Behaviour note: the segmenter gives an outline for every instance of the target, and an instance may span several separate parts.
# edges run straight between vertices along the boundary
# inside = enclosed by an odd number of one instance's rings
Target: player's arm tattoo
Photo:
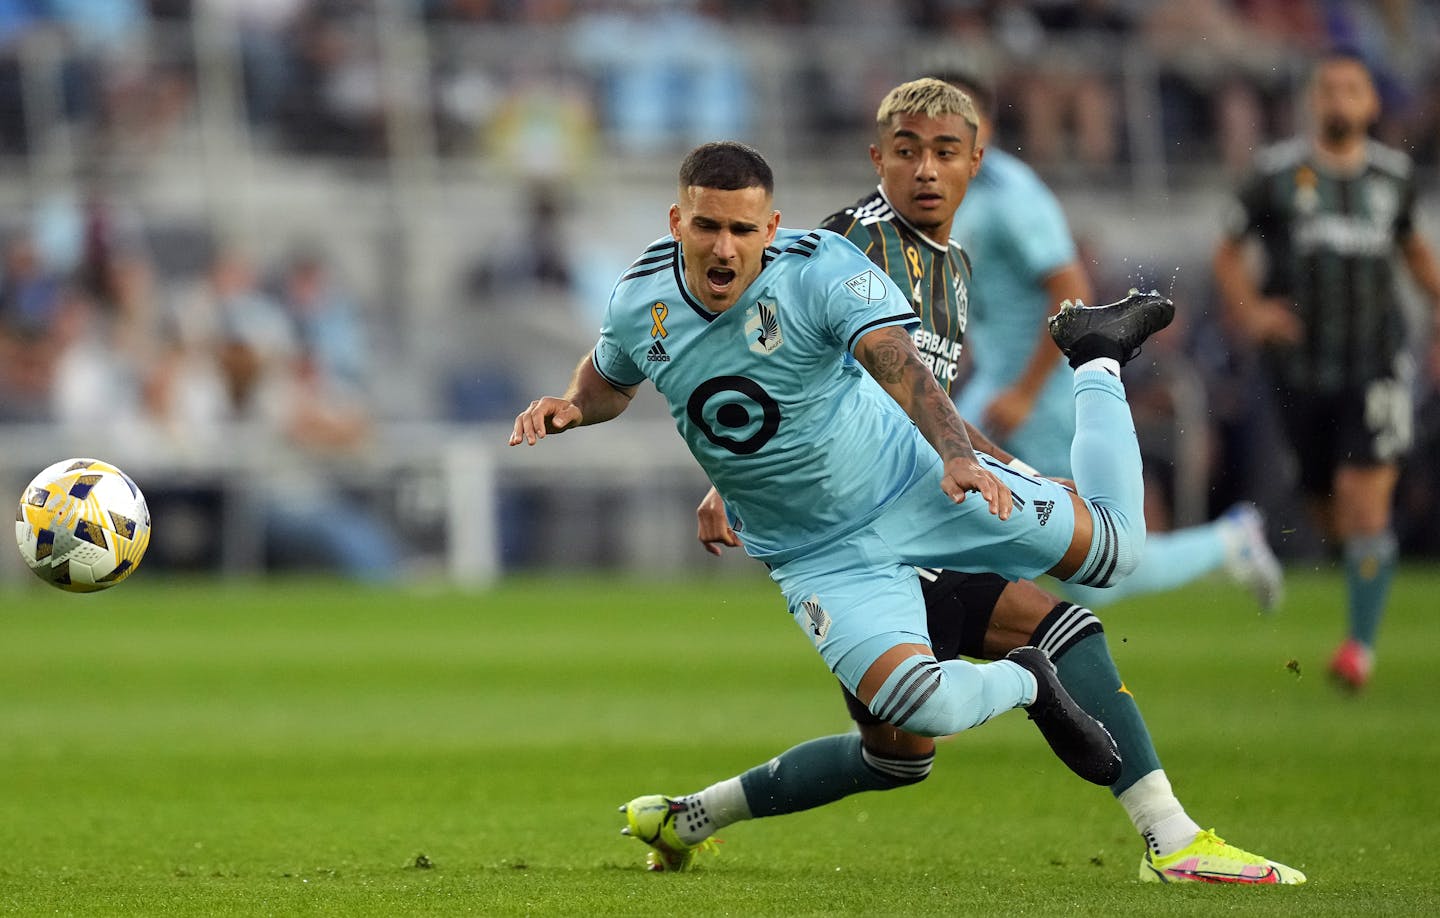
[[[975,455],[965,427],[950,398],[939,385],[930,369],[925,366],[908,332],[900,326],[890,326],[867,333],[858,343],[854,354],[860,362],[916,423],[917,427],[943,459]]]

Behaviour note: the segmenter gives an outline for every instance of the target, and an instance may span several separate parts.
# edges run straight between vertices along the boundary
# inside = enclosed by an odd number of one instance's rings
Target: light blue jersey
[[[1047,277],[1077,258],[1075,245],[1059,201],[1028,165],[1001,150],[987,147],[981,167],[956,213],[951,235],[968,254],[973,265],[966,342],[974,372],[957,398],[960,414],[983,428],[983,410],[999,393],[1013,385],[1028,364],[1052,305],[1043,284]],[[1062,359],[1048,378],[1029,419],[1000,445],[1046,474],[1070,477],[1070,445],[1075,431],[1073,372]]]
[[[596,371],[616,386],[633,386],[648,378],[666,399],[679,432],[727,504],[734,528],[749,554],[776,564],[866,526],[936,461],[936,455],[901,408],[850,355],[859,339],[876,328],[919,324],[906,296],[850,242],[832,232],[781,229],[758,276],[734,306],[718,314],[705,309],[686,289],[680,244],[667,237],[652,244],[618,281],[606,311],[593,360]]]
[[[912,327],[919,321],[906,295],[848,240],[824,229],[808,232],[780,229],[757,278],[735,304],[721,314],[708,311],[685,289],[683,251],[668,237],[651,245],[616,284],[591,361],[603,378],[622,388],[650,380],[667,401],[678,430],[724,500],[734,529],[750,555],[766,560],[795,620],[852,693],[876,656],[899,643],[929,643],[915,565],[1032,578],[1054,568],[1071,546],[1076,517],[1070,493],[1054,481],[1026,476],[981,455],[980,460],[1010,488],[1016,512],[1003,521],[977,496],[956,504],[942,494],[943,462],[900,406],[853,358],[855,343],[869,331],[888,326]],[[1098,585],[1126,572],[1136,533],[1143,540],[1139,456],[1122,385],[1107,372],[1084,372],[1076,410],[1086,413],[1094,460],[1076,471],[1099,498],[1089,503],[1096,535],[1075,580]]]

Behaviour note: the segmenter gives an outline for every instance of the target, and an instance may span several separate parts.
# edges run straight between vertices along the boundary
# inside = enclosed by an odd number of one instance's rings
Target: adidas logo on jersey
[[[647,353],[646,358],[648,362],[669,362],[671,358],[664,348],[661,342],[655,341]]]
[[[1039,526],[1045,526],[1049,520],[1054,506],[1054,502],[1042,500],[1034,502],[1034,506],[1037,514]]]

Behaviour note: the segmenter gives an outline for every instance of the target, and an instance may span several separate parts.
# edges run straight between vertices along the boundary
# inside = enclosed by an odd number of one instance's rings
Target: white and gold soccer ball
[[[86,457],[57,462],[40,472],[21,493],[16,516],[16,538],[23,560],[43,580],[68,592],[93,592],[116,585],[134,572],[149,545],[152,523],[144,496],[131,478],[114,465]]]

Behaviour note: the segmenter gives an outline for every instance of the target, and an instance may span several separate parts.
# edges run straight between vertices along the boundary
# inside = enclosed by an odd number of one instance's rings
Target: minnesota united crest
[[[758,302],[747,318],[744,328],[750,350],[763,355],[771,354],[783,344],[783,335],[778,316],[778,305]]]
[[[806,620],[805,624],[812,638],[817,645],[827,637],[832,621],[829,615],[823,608],[816,594],[812,594],[810,598],[802,601],[801,608]]]

